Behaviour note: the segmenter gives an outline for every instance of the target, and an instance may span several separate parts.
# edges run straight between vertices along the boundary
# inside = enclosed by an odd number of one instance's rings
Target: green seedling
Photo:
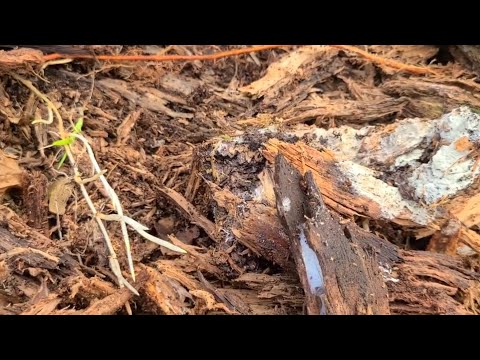
[[[222,140],[229,141],[233,140],[233,137],[229,135],[225,134],[220,136]]]
[[[75,140],[74,136],[71,135],[66,138],[61,139],[53,142],[50,146],[68,146],[72,145]],[[80,134],[83,126],[83,117],[80,117],[75,124],[72,133],[75,134]],[[60,169],[65,161],[67,157],[67,153],[65,151],[64,153],[58,164],[57,169]]]

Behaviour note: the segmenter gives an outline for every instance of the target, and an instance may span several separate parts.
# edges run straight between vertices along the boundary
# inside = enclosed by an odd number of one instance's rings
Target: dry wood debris
[[[0,314],[324,314],[477,314],[480,310],[479,292],[480,214],[480,101],[478,79],[478,47],[474,46],[290,46],[246,54],[246,47],[212,46],[75,46],[55,58],[36,49],[0,49]],[[89,141],[106,178],[120,198],[125,214],[148,226],[150,233],[188,251],[182,255],[143,240],[136,232],[130,234],[138,297],[127,289],[119,289],[109,265],[109,251],[74,178],[70,163],[58,169],[58,148],[45,148],[59,138],[47,124],[31,123],[35,119],[48,119],[50,108],[13,80],[17,74],[28,79],[58,107],[67,129],[84,113],[82,135]],[[202,56],[227,51],[242,54],[209,62],[107,62],[112,56],[149,55]],[[101,183],[94,178],[84,185],[96,207],[108,215],[114,210]],[[122,233],[115,223],[107,225],[116,252],[123,255]],[[87,154],[78,147],[78,169],[88,178],[91,168]],[[67,58],[94,52],[101,60]],[[128,258],[122,255],[118,257],[121,269],[128,269]]]

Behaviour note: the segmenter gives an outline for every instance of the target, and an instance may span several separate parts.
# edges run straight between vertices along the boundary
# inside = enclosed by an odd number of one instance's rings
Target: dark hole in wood
[[[433,61],[442,65],[445,65],[454,60],[454,59],[449,50],[449,47],[445,45],[446,46],[440,46],[439,49],[438,53],[431,58],[427,60],[427,64]]]
[[[348,228],[347,227],[343,227],[343,231],[346,238],[350,240],[352,239],[352,236]]]
[[[15,205],[20,206],[22,202],[22,192],[20,188],[19,188],[16,187],[9,190],[8,194]]]

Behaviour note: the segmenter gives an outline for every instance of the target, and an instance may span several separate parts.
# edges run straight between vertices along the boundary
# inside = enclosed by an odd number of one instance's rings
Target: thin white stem
[[[120,217],[123,217],[123,209],[117,195],[106,179],[102,172],[91,147],[86,138],[78,134],[70,134],[74,137],[80,140],[84,145],[95,170],[99,174],[99,178],[110,197],[115,210],[116,210]],[[135,281],[135,273],[133,264],[133,260],[131,251],[131,247],[128,232],[125,222],[121,221],[120,224],[127,255],[128,262],[131,274],[133,281]]]
[[[86,200],[87,204],[95,219],[104,237],[109,253],[109,260],[112,271],[117,278],[120,287],[125,286],[138,296],[138,291],[131,286],[128,282],[123,276],[121,272],[117,257],[112,243],[109,235],[101,219],[97,215],[98,213],[88,193],[84,184],[77,181],[80,187],[82,194]],[[75,166],[74,169],[76,177],[79,177],[78,170]]]
[[[125,223],[133,227],[141,228],[141,229],[145,230],[149,230],[149,228],[134,220],[126,216],[121,217],[120,215],[116,214],[105,214],[99,213],[98,215],[102,220],[113,221],[125,221]]]
[[[164,240],[162,240],[140,229],[136,229],[138,233],[144,237],[145,238],[161,246],[163,246],[173,251],[175,251],[181,253],[187,253],[187,251]]]
[[[145,232],[145,230],[150,230],[140,223],[126,216],[121,216],[118,214],[108,214],[110,215],[98,213],[98,217],[104,220],[109,221],[115,221],[124,222],[129,225],[135,230],[142,236],[147,239],[157,244],[168,248],[171,250],[181,253],[188,253],[185,250],[177,246],[176,246],[165,240],[163,240]]]
[[[53,112],[50,106],[47,106],[48,116],[48,120],[38,119],[32,121],[32,125],[35,124],[41,123],[44,124],[49,124],[53,123]]]

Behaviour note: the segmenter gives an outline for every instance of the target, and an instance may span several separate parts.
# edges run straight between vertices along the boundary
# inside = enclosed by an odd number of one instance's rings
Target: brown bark
[[[345,233],[338,222],[330,215],[324,203],[310,171],[306,176],[306,195],[300,184],[302,178],[298,171],[287,162],[283,156],[279,155],[276,160],[275,174],[277,203],[277,210],[290,236],[291,248],[306,296],[308,314],[389,314],[389,309],[387,292],[373,252],[366,252],[354,235]]]

